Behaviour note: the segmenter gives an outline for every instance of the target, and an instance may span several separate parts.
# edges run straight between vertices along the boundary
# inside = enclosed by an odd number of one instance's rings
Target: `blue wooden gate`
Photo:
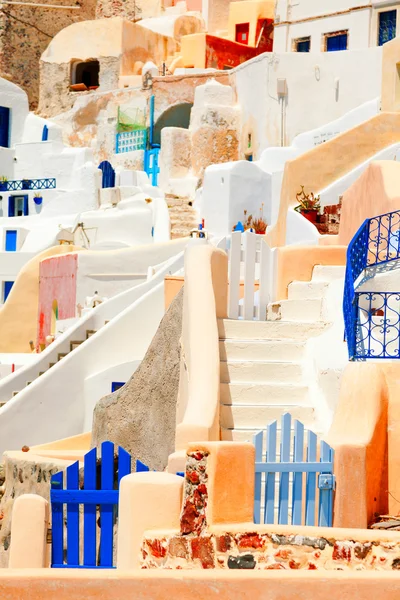
[[[114,443],[104,442],[101,447],[101,466],[98,470],[96,447],[84,456],[84,467],[83,486],[79,479],[79,461],[66,468],[66,485],[64,490],[64,473],[60,472],[54,475],[51,480],[52,542],[52,568],[113,568],[113,533],[119,496],[119,485],[122,477],[131,472],[131,455],[122,448],[118,446],[118,460],[114,460]],[[99,525],[100,529],[99,552],[97,552],[97,544],[98,506],[99,508]],[[66,505],[66,544],[64,544],[64,505]],[[81,528],[80,505],[83,505],[83,532]],[[80,543],[83,534],[83,561],[80,556]]]
[[[160,147],[153,147],[153,148],[145,150],[145,161],[144,159],[145,167],[145,172],[149,175],[150,181],[153,186],[157,186],[158,182],[158,175],[160,171],[159,164],[159,159]]]
[[[111,188],[115,187],[115,172],[111,164],[107,160],[100,163],[99,167],[102,171],[102,188]]]
[[[335,478],[333,474],[333,466],[334,450],[325,442],[321,440],[319,453],[316,434],[308,430],[307,448],[304,443],[304,425],[296,420],[292,430],[292,417],[287,413],[282,416],[281,429],[280,455],[277,460],[277,420],[266,427],[266,431],[259,432],[254,437],[256,455],[255,472],[255,496],[254,517],[255,523],[277,524],[289,524],[289,517],[292,525],[315,525],[318,512],[318,526],[332,526],[333,516],[333,492],[335,484]],[[276,499],[276,474],[279,475],[278,483],[279,491]]]

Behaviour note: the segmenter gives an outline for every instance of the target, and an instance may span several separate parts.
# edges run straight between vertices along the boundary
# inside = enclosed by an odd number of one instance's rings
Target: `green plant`
[[[314,196],[314,193],[306,194],[304,190],[304,186],[301,186],[301,191],[296,194],[296,199],[299,204],[293,209],[299,212],[313,210],[319,211],[321,207],[320,204],[320,196],[318,195]]]
[[[5,183],[9,180],[8,179],[6,176],[1,176],[0,178],[0,182]]]
[[[35,192],[34,197],[37,198],[41,198],[42,196],[43,195],[39,192]]]

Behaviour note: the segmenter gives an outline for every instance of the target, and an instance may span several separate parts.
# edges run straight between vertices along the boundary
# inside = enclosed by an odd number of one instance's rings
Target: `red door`
[[[242,44],[248,45],[249,41],[249,23],[243,23],[241,24],[237,24],[236,27],[236,42],[238,42]]]

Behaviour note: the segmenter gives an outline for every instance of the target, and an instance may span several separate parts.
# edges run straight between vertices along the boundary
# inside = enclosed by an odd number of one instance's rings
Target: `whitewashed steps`
[[[267,319],[270,321],[287,321],[296,322],[300,321],[304,323],[310,323],[323,320],[323,298],[316,298],[314,299],[283,300],[281,301],[272,303],[268,306],[267,313]]]
[[[278,382],[280,383],[261,383],[257,384],[249,383],[221,383],[220,394],[221,404],[230,405],[230,404],[239,405],[245,405],[249,404],[256,405],[260,404],[279,405],[290,403],[300,405],[306,405],[308,398],[308,388],[306,385]]]
[[[294,405],[277,405],[273,406],[256,404],[258,405],[235,406],[222,405],[220,408],[220,420],[221,426],[228,429],[233,428],[254,428],[260,430],[264,428],[266,424],[281,419],[282,415],[288,412],[292,415],[293,419],[299,419],[306,427],[310,427],[314,422],[314,408]]]
[[[345,266],[334,266],[316,265],[313,270],[312,281],[319,281],[330,282],[339,279],[343,278],[345,273]]]
[[[253,442],[253,438],[254,434],[261,430],[265,430],[267,423],[264,423],[257,427],[249,427],[233,428],[221,427],[221,440],[224,441],[247,442]],[[317,423],[313,423],[310,429],[319,436],[321,433],[317,427]],[[277,443],[280,444],[280,437],[281,433],[278,427],[277,434]],[[305,440],[307,435],[307,434],[309,428],[305,428]],[[278,424],[279,426],[279,419]]]
[[[300,341],[304,341],[311,337],[319,335],[329,324],[321,322],[308,323],[300,322],[274,321],[249,321],[239,320],[219,319],[218,324],[219,338],[222,340],[226,339],[245,340],[269,340],[276,339]]]
[[[288,300],[301,300],[308,299],[306,300],[320,299],[325,296],[329,286],[329,282],[323,281],[311,281],[307,282],[299,281],[295,281],[290,283],[288,287]]]
[[[232,360],[263,360],[261,361],[272,360],[294,361],[303,359],[305,347],[305,343],[288,340],[221,340],[219,343],[220,357],[221,361]]]
[[[277,381],[299,383],[302,381],[302,367],[300,363],[288,362],[273,362],[253,361],[249,362],[237,361],[231,361],[227,362],[221,361],[220,366],[220,371],[221,383],[240,382],[248,383],[262,382],[264,383]]]

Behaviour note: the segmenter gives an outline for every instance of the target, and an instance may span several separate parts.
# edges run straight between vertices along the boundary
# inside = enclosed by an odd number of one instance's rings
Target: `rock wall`
[[[183,289],[170,305],[142,362],[131,378],[120,390],[101,399],[97,404],[94,411],[92,433],[92,447],[99,446],[104,440],[109,440],[121,446],[132,455],[133,460],[140,459],[153,470],[163,470],[167,465],[168,457],[175,449],[176,408],[179,380],[180,358],[180,340],[182,324],[182,311]]]
[[[94,19],[95,15],[96,0],[57,0],[57,4],[53,0],[41,0],[40,4],[56,4],[60,6],[77,6],[77,9],[50,8],[15,5],[3,6],[0,15],[0,71],[10,75],[12,81],[23,88],[28,94],[31,110],[35,110],[38,106],[39,92],[39,59],[53,37],[62,29],[75,22]]]

